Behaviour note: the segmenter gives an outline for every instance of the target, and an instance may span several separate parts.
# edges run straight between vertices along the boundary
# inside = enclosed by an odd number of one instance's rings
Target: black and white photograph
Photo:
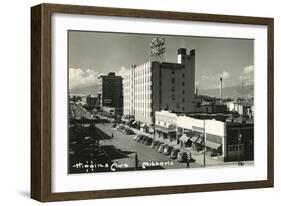
[[[68,110],[68,174],[111,172],[140,171],[153,170],[234,167],[250,167],[254,165],[254,119],[255,115],[254,102],[254,39],[225,38],[202,36],[178,36],[155,34],[117,33],[111,32],[68,30]]]

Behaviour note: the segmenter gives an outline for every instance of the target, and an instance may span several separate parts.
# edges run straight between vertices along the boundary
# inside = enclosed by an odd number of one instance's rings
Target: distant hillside
[[[246,85],[248,86],[244,86],[244,91],[243,93],[242,91],[242,87],[240,86],[229,87],[223,88],[222,94],[223,92],[223,98],[233,98],[242,97],[244,92],[244,96],[249,98],[254,96],[254,85]],[[206,95],[214,97],[219,97],[220,93],[219,88],[215,89],[199,89],[198,92],[199,95]]]
[[[99,86],[97,85],[93,85],[91,86],[84,87],[72,89],[71,88],[70,93],[73,94],[87,95],[91,94],[93,96],[97,96],[99,90]]]
[[[94,85],[94,86],[83,87],[70,90],[70,93],[73,94],[77,94],[86,95],[90,94],[94,96],[96,96],[98,93],[99,89],[98,85]],[[242,90],[241,86],[236,86],[232,87],[229,87],[223,88],[223,98],[233,98],[242,97]],[[219,97],[219,90],[218,88],[216,89],[198,89],[198,94],[201,95],[205,95],[213,97]],[[246,85],[248,86],[244,86],[244,97],[248,97],[249,98],[254,96],[254,85]]]

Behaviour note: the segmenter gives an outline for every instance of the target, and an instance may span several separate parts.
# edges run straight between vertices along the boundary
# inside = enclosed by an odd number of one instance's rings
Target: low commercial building
[[[234,111],[240,114],[240,115],[247,116],[250,118],[253,118],[254,116],[254,106],[252,104],[240,102],[227,102],[227,109],[230,111],[234,112]]]
[[[197,152],[203,150],[205,146],[207,155],[214,156],[223,161],[251,160],[253,160],[254,154],[253,146],[254,138],[254,124],[251,123],[229,122],[218,121],[213,119],[196,119],[191,117],[183,116],[179,116],[177,119],[177,137],[180,144],[186,147],[190,147]]]
[[[176,114],[165,111],[161,110],[163,111],[156,111],[155,114],[155,135],[156,135],[165,139],[169,139],[171,141],[176,140],[176,132],[177,116]]]
[[[197,100],[194,101],[195,105],[194,112],[201,113],[223,113],[227,111],[227,105],[219,102],[217,101],[201,101],[197,99]]]
[[[98,99],[98,97],[94,97],[90,95],[89,95],[82,97],[82,105],[87,107],[92,108],[96,106]]]

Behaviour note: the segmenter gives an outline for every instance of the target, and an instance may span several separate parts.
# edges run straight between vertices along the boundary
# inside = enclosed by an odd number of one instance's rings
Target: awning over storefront
[[[139,126],[142,127],[146,127],[147,126],[146,123],[143,123]]]
[[[198,136],[194,136],[190,138],[190,141],[195,142],[197,141],[199,137]]]
[[[203,137],[199,137],[196,142],[196,143],[201,144],[204,142],[204,138]]]
[[[183,134],[179,139],[180,141],[187,142],[190,138],[189,136],[188,138],[186,134]]]
[[[222,145],[214,142],[206,141],[205,144],[205,146],[216,150],[220,148],[218,147],[222,147],[220,146]]]

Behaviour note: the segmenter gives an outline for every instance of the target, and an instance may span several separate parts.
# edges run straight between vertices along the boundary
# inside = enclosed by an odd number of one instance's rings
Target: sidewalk
[[[193,150],[190,148],[180,148],[180,145],[175,141],[169,141],[168,139],[164,139],[160,137],[155,136],[155,138],[153,134],[146,133],[134,128],[130,127],[130,129],[134,131],[137,134],[142,134],[158,141],[160,141],[173,147],[181,150],[182,151],[189,152],[192,154],[192,158],[196,161],[195,162],[203,166],[204,164],[204,154],[201,152],[197,152]],[[224,162],[213,157],[206,155],[205,158],[206,167],[223,166],[237,166],[238,164],[238,162],[237,161],[233,162]],[[245,167],[246,166],[252,165],[254,164],[253,161],[243,161]]]

